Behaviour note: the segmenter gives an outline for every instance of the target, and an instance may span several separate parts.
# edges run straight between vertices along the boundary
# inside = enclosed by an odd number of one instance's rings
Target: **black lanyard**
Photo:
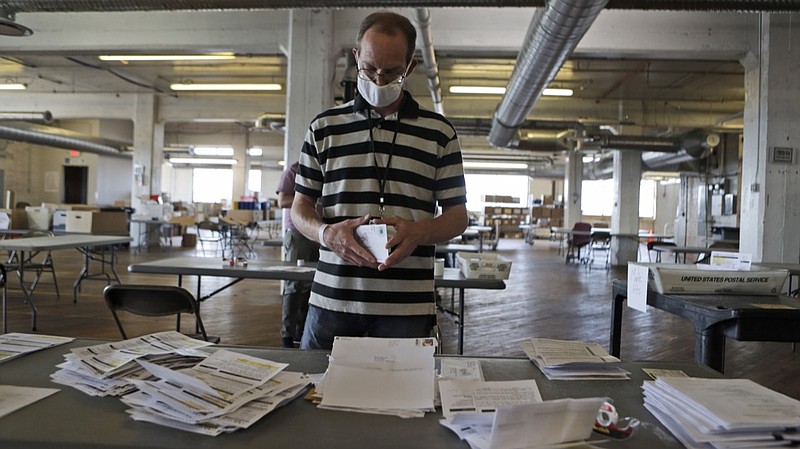
[[[379,201],[379,218],[383,219],[385,210],[385,192],[388,175],[395,147],[399,125],[399,115],[397,120],[386,166],[383,173],[383,177],[380,176],[380,166],[378,162],[373,137],[373,124],[370,110],[368,111],[369,117],[369,138],[370,148],[373,154],[373,157],[378,178],[380,192]]]

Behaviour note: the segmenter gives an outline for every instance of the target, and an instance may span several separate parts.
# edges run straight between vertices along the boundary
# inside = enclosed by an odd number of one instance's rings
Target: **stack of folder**
[[[688,448],[736,449],[741,448],[792,446],[800,441],[797,429],[800,425],[800,402],[746,379],[707,379],[684,377],[659,377],[654,381],[644,382],[644,406],[655,416]]]
[[[602,380],[629,379],[629,373],[619,366],[620,360],[612,356],[598,344],[589,344],[579,341],[572,341],[536,338],[521,342],[521,347],[528,357],[543,373],[549,380]]]

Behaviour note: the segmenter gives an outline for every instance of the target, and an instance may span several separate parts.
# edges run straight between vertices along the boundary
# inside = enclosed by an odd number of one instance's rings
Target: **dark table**
[[[319,409],[310,402],[300,398],[269,414],[247,429],[214,437],[199,435],[132,420],[125,412],[127,407],[116,397],[91,397],[69,387],[51,383],[48,377],[70,349],[103,343],[95,340],[79,340],[69,344],[34,353],[0,364],[0,384],[62,389],[57,393],[0,419],[0,447],[19,449],[88,449],[97,448],[134,449],[277,448],[359,448],[406,449],[412,447],[431,449],[468,449],[468,444],[438,423],[442,416],[440,410],[417,419],[401,419],[396,417]],[[641,368],[677,369],[695,377],[719,377],[718,373],[700,365],[653,362],[624,363],[622,367],[632,372],[632,380],[596,381],[548,381],[529,360],[521,358],[480,358],[486,380],[536,379],[543,399],[594,397],[611,397],[621,416],[634,416],[643,422],[635,435],[628,440],[613,440],[603,444],[602,448],[680,448],[684,447],[643,407],[641,384],[646,377]],[[327,352],[243,347],[227,347],[231,350],[289,364],[288,370],[320,374],[328,365]]]
[[[796,298],[768,295],[715,295],[661,294],[653,290],[648,290],[647,304],[689,320],[695,328],[695,361],[708,366],[720,372],[724,371],[725,338],[731,338],[738,341],[760,341],[795,342],[800,341],[800,306]],[[621,330],[623,303],[627,297],[627,281],[613,280],[612,285],[612,313],[609,340],[609,352],[615,356],[620,357]]]

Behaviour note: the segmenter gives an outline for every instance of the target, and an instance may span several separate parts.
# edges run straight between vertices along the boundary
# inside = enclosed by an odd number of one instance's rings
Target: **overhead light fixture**
[[[0,84],[0,90],[26,90],[27,88],[28,87],[24,84],[18,83],[8,83],[4,84]]]
[[[120,61],[124,62],[135,61],[184,61],[207,60],[231,60],[237,57],[232,53],[214,53],[212,54],[195,54],[173,55],[99,55],[98,59],[105,61]]]
[[[15,22],[15,13],[9,10],[4,6],[0,4],[0,35],[4,36],[19,37],[29,36],[33,34],[33,31],[29,28]]]
[[[172,164],[180,164],[203,165],[228,165],[232,166],[237,164],[237,159],[207,158],[170,158],[168,161]]]
[[[175,83],[170,85],[170,88],[175,91],[278,91],[282,89],[281,84],[271,83],[259,84],[255,83],[239,84],[227,84]]]
[[[261,157],[263,154],[263,149],[258,147],[253,147],[248,149],[248,155],[252,157]]]
[[[231,147],[194,147],[191,149],[191,153],[198,156],[233,156],[235,150]]]
[[[477,94],[502,95],[506,93],[506,87],[488,86],[450,86],[449,91],[451,93],[464,94]],[[542,96],[560,96],[567,97],[573,95],[573,89],[553,88],[547,88],[543,90]]]
[[[463,163],[464,168],[485,169],[494,169],[527,170],[529,167],[527,163],[498,162],[465,161]]]

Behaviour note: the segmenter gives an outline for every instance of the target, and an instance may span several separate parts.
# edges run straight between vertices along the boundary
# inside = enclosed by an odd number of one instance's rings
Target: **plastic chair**
[[[576,259],[581,262],[586,262],[587,260],[585,256],[581,257],[581,250],[591,243],[591,231],[592,227],[590,223],[578,222],[573,226],[572,231],[578,231],[575,233],[571,234],[568,243],[566,258],[566,263]]]
[[[224,236],[222,232],[222,227],[217,223],[211,222],[208,219],[197,224],[197,239],[200,244],[203,255],[205,255],[205,243],[213,243],[215,246],[214,252],[215,256],[218,248],[221,248],[224,258]]]
[[[19,271],[20,264],[24,264],[25,270],[32,270],[36,273],[34,279],[29,289],[32,293],[39,283],[43,272],[49,272],[52,276],[57,298],[60,298],[60,294],[51,251],[47,251],[43,259],[37,261],[36,258],[40,253],[39,251],[31,252],[27,252],[24,261],[20,261],[16,251],[11,251],[7,260],[6,268],[8,268]],[[51,231],[33,231],[20,237],[21,238],[27,238],[47,236],[55,236]]]
[[[116,284],[107,286],[104,290],[104,296],[107,306],[111,311],[123,339],[128,339],[127,335],[123,328],[117,312],[121,310],[141,316],[154,317],[176,315],[176,330],[180,332],[180,318],[182,313],[194,314],[196,327],[201,332],[198,334],[186,334],[191,337],[217,343],[221,340],[217,337],[209,337],[206,332],[195,300],[191,293],[181,287],[169,286]]]

